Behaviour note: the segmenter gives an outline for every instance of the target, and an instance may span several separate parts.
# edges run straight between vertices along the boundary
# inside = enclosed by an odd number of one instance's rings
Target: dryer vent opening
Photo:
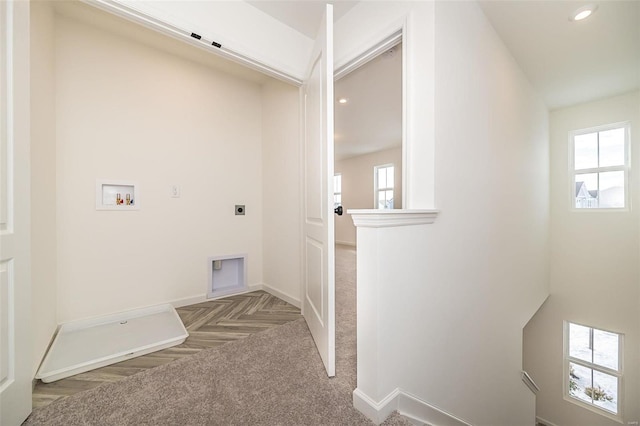
[[[246,255],[235,255],[231,256],[222,256],[210,257],[207,264],[208,272],[208,279],[207,298],[215,298],[245,292],[248,288],[246,280]]]

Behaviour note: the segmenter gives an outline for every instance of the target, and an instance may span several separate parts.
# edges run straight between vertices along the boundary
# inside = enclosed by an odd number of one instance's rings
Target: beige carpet
[[[355,252],[341,249],[336,256],[337,282],[337,377],[332,379],[327,378],[323,366],[304,320],[298,320],[251,336],[135,375],[70,397],[33,412],[25,425],[366,425],[371,423],[352,406],[352,391],[355,386],[355,288],[354,284]],[[410,425],[406,420],[395,414],[384,425]]]

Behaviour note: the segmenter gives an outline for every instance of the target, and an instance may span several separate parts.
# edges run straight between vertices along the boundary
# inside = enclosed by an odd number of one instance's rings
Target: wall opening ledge
[[[377,209],[351,209],[346,212],[352,217],[355,227],[377,228],[407,226],[427,224],[434,223],[440,211],[432,209],[391,209],[387,210]]]

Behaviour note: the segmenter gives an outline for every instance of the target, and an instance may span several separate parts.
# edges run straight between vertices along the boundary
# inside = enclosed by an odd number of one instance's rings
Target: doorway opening
[[[335,218],[335,244],[356,247],[356,229],[347,211],[351,209],[402,209],[403,203],[403,47],[401,38],[396,38],[393,44],[348,73],[340,76],[335,83],[335,119],[334,208],[341,206],[344,214]]]
[[[334,114],[335,125],[334,138],[334,170],[335,248],[336,377],[345,375],[353,390],[357,385],[357,320],[356,274],[357,234],[349,209],[403,209],[404,121],[403,56],[402,31],[401,30],[345,66],[336,71]]]

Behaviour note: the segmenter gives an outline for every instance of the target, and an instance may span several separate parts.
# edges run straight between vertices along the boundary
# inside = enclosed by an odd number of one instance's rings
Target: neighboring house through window
[[[378,165],[374,167],[374,191],[375,197],[374,204],[377,209],[394,209],[394,164]]]
[[[334,209],[339,206],[342,205],[341,196],[341,174],[339,173],[334,175]]]
[[[573,207],[577,209],[622,209],[628,207],[629,135],[629,123],[623,123],[570,132],[571,154],[571,163],[570,170],[572,178],[571,182],[572,200]]]
[[[564,390],[565,399],[616,420],[621,420],[620,405],[622,398],[622,364],[623,338],[621,334],[602,330],[565,321],[564,365]]]

